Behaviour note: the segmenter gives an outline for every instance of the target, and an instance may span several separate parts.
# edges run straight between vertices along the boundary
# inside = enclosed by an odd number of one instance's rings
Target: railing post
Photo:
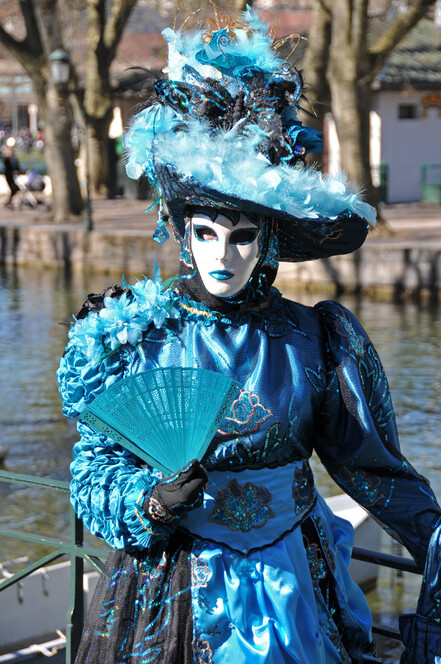
[[[83,585],[84,563],[83,557],[77,554],[76,548],[83,546],[83,522],[78,518],[71,506],[71,554],[70,558],[71,562],[70,581],[70,604],[67,618],[66,637],[66,664],[73,664],[78,650],[84,623],[84,594]]]

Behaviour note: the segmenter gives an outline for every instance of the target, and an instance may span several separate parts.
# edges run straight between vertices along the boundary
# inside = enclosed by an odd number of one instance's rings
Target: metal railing
[[[352,552],[353,559],[394,569],[400,571],[405,571],[419,574],[423,574],[413,559],[370,550],[354,546]],[[398,629],[393,629],[374,622],[372,629],[373,633],[389,638],[401,641],[401,636]]]
[[[20,581],[34,572],[63,557],[68,557],[70,561],[70,582],[69,605],[66,623],[66,664],[73,664],[80,640],[84,622],[84,597],[83,586],[84,560],[94,569],[101,573],[104,565],[100,558],[104,554],[98,550],[84,545],[84,535],[83,524],[76,516],[74,510],[70,506],[70,535],[69,540],[65,541],[40,535],[21,532],[11,529],[0,528],[0,535],[46,546],[53,549],[51,553],[37,560],[23,569],[0,582],[0,592]],[[69,483],[61,481],[14,473],[6,471],[0,471],[0,481],[23,486],[33,486],[64,493],[69,496]]]
[[[0,592],[15,583],[62,557],[67,556],[70,560],[70,596],[66,630],[66,664],[73,664],[80,642],[84,621],[84,598],[83,585],[84,561],[88,562],[95,571],[101,572],[104,566],[100,557],[103,552],[84,545],[84,533],[82,521],[76,517],[74,510],[70,506],[70,539],[65,541],[38,535],[0,528],[0,535],[47,546],[54,549],[53,552],[39,559],[15,574],[0,582]],[[352,557],[357,560],[391,568],[396,570],[422,574],[413,559],[354,547]],[[46,479],[0,470],[0,481],[26,486],[34,486],[69,494],[69,482]],[[393,639],[401,640],[399,631],[380,624],[373,624],[373,633]]]

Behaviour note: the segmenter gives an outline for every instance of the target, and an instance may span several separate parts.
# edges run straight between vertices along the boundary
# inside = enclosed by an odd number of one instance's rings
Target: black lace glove
[[[158,483],[153,488],[151,494],[143,503],[143,508],[150,519],[162,521],[168,521],[174,517],[181,516],[186,512],[198,507],[203,503],[203,492],[207,482],[207,474],[205,470],[198,460],[194,459],[182,469]]]

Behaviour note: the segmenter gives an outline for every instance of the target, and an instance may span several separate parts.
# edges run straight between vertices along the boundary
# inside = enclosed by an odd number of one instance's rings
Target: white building
[[[381,122],[381,130],[380,163],[386,167],[386,202],[390,203],[418,201],[435,202],[441,203],[441,93],[413,89],[400,91],[384,89],[375,94],[375,110]],[[435,192],[429,188],[438,184],[440,195],[438,201],[434,199]]]
[[[371,162],[374,185],[381,186],[380,198],[385,202],[392,203],[419,201],[431,203],[441,203],[441,26],[433,21],[423,18],[419,23],[394,51],[383,70],[374,83],[373,101],[371,115]],[[329,116],[325,132],[328,143],[328,171],[334,173],[340,169],[340,150],[333,120]]]

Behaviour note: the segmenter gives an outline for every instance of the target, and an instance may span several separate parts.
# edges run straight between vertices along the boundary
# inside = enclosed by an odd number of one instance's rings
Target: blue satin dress
[[[371,648],[371,617],[364,596],[347,573],[354,533],[349,523],[333,515],[317,491],[308,461],[314,449],[335,481],[403,543],[422,566],[432,532],[441,521],[441,511],[428,484],[400,454],[388,383],[374,347],[353,315],[336,302],[323,302],[312,308],[285,300],[274,289],[269,305],[228,318],[188,300],[176,298],[177,315],[140,332],[132,327],[138,301],[136,291],[121,306],[120,319],[125,321],[126,343],[115,344],[112,352],[92,362],[83,351],[96,333],[96,322],[85,323],[81,344],[72,336],[58,373],[65,414],[76,417],[101,391],[120,378],[158,366],[197,366],[228,374],[243,386],[203,460],[209,479],[202,506],[168,522],[149,520],[141,505],[162,473],[141,463],[132,454],[85,424],[78,424],[81,440],[75,445],[71,488],[72,504],[88,528],[114,548],[89,616],[77,663],[195,662],[205,664],[334,664],[362,662]]]

